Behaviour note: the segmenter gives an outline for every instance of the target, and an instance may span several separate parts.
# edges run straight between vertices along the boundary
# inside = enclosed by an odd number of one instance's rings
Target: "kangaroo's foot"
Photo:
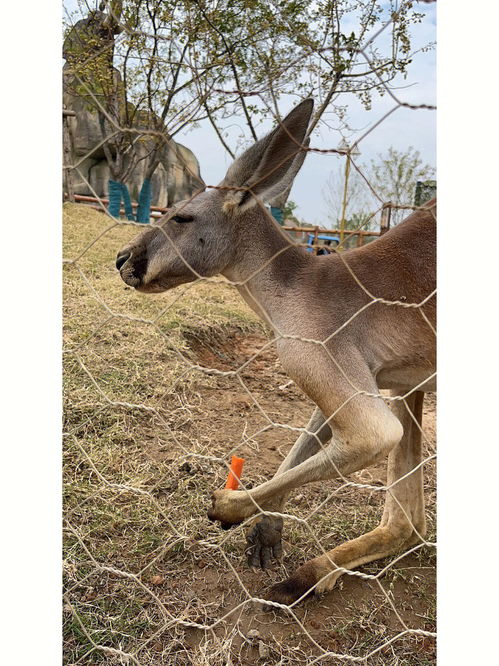
[[[247,535],[246,549],[247,561],[248,565],[252,567],[260,567],[264,570],[270,566],[272,559],[280,559],[282,555],[282,536],[283,522],[282,518],[265,515],[256,519]]]
[[[300,567],[286,580],[274,585],[265,596],[269,600],[289,605],[311,594],[320,594],[332,590],[338,578],[344,573],[343,569],[352,569],[366,563],[404,551],[421,541],[408,526],[399,526],[385,525],[376,528],[370,532],[358,538],[343,544],[323,555],[309,561]]]

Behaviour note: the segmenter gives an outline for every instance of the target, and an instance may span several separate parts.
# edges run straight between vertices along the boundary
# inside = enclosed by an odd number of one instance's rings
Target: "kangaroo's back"
[[[436,284],[436,199],[432,199],[425,207],[412,213],[400,224],[375,241],[363,247],[349,251],[344,256],[345,261],[355,274],[364,287],[368,289],[373,296],[391,301],[400,300],[410,303],[419,303],[435,290]]]

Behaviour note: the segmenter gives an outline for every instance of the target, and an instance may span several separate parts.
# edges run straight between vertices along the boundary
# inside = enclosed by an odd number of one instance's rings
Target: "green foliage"
[[[371,213],[363,211],[352,213],[352,215],[349,218],[345,220],[345,229],[350,230],[355,230],[362,229],[366,230],[370,228]]]
[[[114,180],[125,181],[139,161],[146,159],[146,177],[151,177],[170,138],[187,129],[196,127],[201,120],[209,120],[221,142],[232,156],[248,139],[252,141],[260,134],[259,123],[273,113],[278,117],[280,99],[284,94],[299,98],[313,97],[321,100],[311,126],[316,127],[325,111],[332,112],[344,123],[345,108],[334,103],[338,93],[350,93],[369,110],[373,93],[385,94],[385,86],[401,74],[405,76],[412,57],[410,30],[424,15],[414,10],[412,1],[382,3],[377,0],[291,0],[220,0],[216,3],[204,0],[116,0],[110,3],[113,13],[88,11],[86,3],[81,3],[82,19],[68,28],[64,51],[67,62],[65,84],[98,110],[104,149]],[[369,44],[369,62],[359,55],[359,48],[386,23],[383,39]],[[242,119],[244,124],[234,146],[229,145],[228,132],[234,117]],[[147,154],[137,149],[145,145]]]
[[[351,169],[347,188],[345,229],[375,229],[379,223],[379,215],[373,216],[372,212],[380,208],[381,203],[391,202],[396,205],[405,206],[419,205],[415,199],[417,183],[421,181],[421,185],[424,189],[419,196],[422,204],[434,195],[436,187],[435,181],[429,180],[435,173],[434,167],[423,163],[419,152],[410,147],[403,152],[391,147],[384,153],[379,155],[368,164],[359,165],[360,171]],[[332,227],[340,224],[345,181],[344,168],[340,166],[337,170],[331,173],[323,190],[323,196],[329,211],[328,218]],[[404,208],[393,208],[391,215],[391,225],[394,226],[404,219],[410,211]],[[365,181],[366,178],[378,196],[375,197]]]
[[[128,126],[136,122],[138,111],[147,111],[149,127],[158,127],[158,117],[165,122],[171,135],[209,115],[214,122],[220,123],[235,114],[244,116],[253,135],[255,120],[268,115],[284,93],[300,97],[315,96],[320,92],[323,99],[331,92],[351,92],[369,109],[372,91],[383,91],[381,81],[388,83],[399,73],[405,74],[411,59],[410,27],[423,16],[412,8],[413,2],[383,4],[375,0],[320,0],[315,3],[304,0],[285,2],[270,0],[224,0],[214,3],[203,0],[125,0],[114,5],[120,24],[111,59],[120,74],[125,101],[132,103],[133,109],[124,103],[120,121]],[[100,85],[109,85],[109,48],[106,57],[80,57],[78,63],[80,74]],[[391,17],[393,21],[389,29],[390,39],[383,40],[384,46],[370,46],[370,65],[358,56],[358,49],[372,32]],[[96,54],[105,39],[100,30],[98,36],[86,35],[80,43],[85,55]]]
[[[294,212],[297,208],[298,207],[296,203],[291,200],[288,200],[283,208],[283,215],[284,221],[285,219],[294,217]]]
[[[376,160],[371,160],[370,165],[366,169],[370,183],[383,202],[391,202],[397,205],[408,206],[413,205],[416,186],[416,182],[431,179],[435,172],[435,168],[428,164],[424,164],[418,151],[411,146],[405,151],[398,151],[391,146],[385,154],[379,154]],[[408,214],[407,210],[392,209],[392,225],[397,224]]]
[[[372,213],[361,210],[352,214],[344,221],[344,230],[362,230],[367,231],[376,228],[377,224],[377,219],[372,214]],[[358,243],[358,236],[350,236],[345,238],[342,246],[346,249],[356,247]],[[375,236],[371,237],[364,236],[363,244],[370,242],[376,238]],[[338,228],[341,222],[338,219]]]

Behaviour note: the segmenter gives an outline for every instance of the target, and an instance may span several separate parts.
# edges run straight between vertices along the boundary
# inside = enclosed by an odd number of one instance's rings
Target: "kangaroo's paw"
[[[214,491],[212,495],[212,507],[208,512],[208,518],[213,521],[220,521],[222,528],[227,529],[233,525],[239,524],[253,513],[255,509],[254,505],[249,501],[249,497],[247,491],[225,490],[220,490]]]
[[[246,551],[248,565],[252,567],[261,567],[263,570],[269,567],[272,559],[279,559],[282,555],[282,534],[283,522],[282,518],[270,516],[264,516],[257,519],[247,535],[247,540]]]

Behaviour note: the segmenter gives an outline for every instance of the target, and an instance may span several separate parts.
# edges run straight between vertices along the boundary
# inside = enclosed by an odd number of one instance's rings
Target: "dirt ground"
[[[160,464],[170,471],[151,492],[174,521],[176,504],[188,493],[197,494],[201,510],[179,508],[179,521],[187,519],[196,526],[183,544],[182,552],[154,562],[139,578],[171,615],[184,621],[163,631],[149,630],[137,636],[147,647],[136,654],[139,664],[267,664],[342,663],[345,658],[366,658],[368,664],[435,664],[435,639],[404,631],[413,630],[435,631],[435,565],[433,548],[426,547],[396,562],[378,582],[349,575],[343,576],[333,591],[319,598],[310,598],[295,608],[294,615],[265,611],[259,603],[245,600],[265,596],[266,588],[290,574],[293,569],[320,552],[316,539],[327,550],[374,527],[382,514],[383,493],[356,488],[338,490],[340,483],[314,484],[294,492],[286,511],[303,518],[309,516],[309,530],[298,524],[285,524],[283,560],[265,571],[248,569],[244,559],[244,533],[240,527],[223,532],[204,518],[211,490],[221,486],[226,470],[195,456],[186,458],[185,451],[194,442],[200,443],[195,450],[202,457],[208,452],[202,443],[209,442],[209,454],[225,458],[236,443],[238,454],[245,458],[244,481],[250,486],[271,477],[296,437],[292,431],[273,426],[254,436],[269,424],[264,414],[276,424],[305,426],[314,406],[284,374],[272,346],[260,353],[267,340],[262,334],[244,334],[236,330],[223,337],[208,331],[187,336],[189,360],[204,367],[225,371],[237,369],[257,354],[241,373],[241,383],[235,377],[202,377],[189,398],[188,417],[177,423],[175,435],[178,445],[165,449],[153,438],[146,440],[140,457],[149,464]],[[92,602],[96,593],[117,604],[138,603],[144,609],[152,609],[151,601],[144,593],[136,598],[122,582],[97,576],[91,586],[80,587]],[[432,453],[435,441],[435,399],[427,395],[423,420],[428,454]],[[433,514],[435,498],[433,462],[427,464],[426,491],[430,528],[428,540],[434,540]],[[384,464],[353,474],[353,480],[379,486],[387,480]],[[122,663],[95,650],[83,658],[83,663]],[[374,575],[390,562],[385,560],[359,568],[362,572]],[[123,553],[114,566],[129,569],[130,565]],[[165,398],[165,407],[171,410],[172,394]]]
[[[269,651],[279,664],[283,655],[277,645],[287,644],[288,650],[303,651],[303,658],[319,657],[321,653],[312,640],[325,650],[359,657],[369,653],[388,638],[407,629],[435,630],[435,574],[432,551],[405,556],[379,583],[352,576],[344,576],[333,592],[304,602],[295,612],[303,628],[294,619],[248,606],[227,618],[223,632],[236,629],[240,637],[233,639],[232,646],[238,653],[241,664],[249,664],[259,657],[257,641],[248,642],[247,636],[251,629],[257,629],[261,641],[272,646]],[[192,359],[204,367],[233,371],[258,354],[241,374],[245,388],[236,389],[230,381],[218,380],[216,387],[205,389],[188,429],[191,435],[199,436],[201,432],[230,443],[244,418],[248,432],[256,432],[266,424],[261,410],[276,423],[304,426],[314,406],[282,371],[273,346],[260,353],[267,341],[263,336],[233,334],[218,343],[209,335],[190,339]],[[330,548],[375,526],[381,514],[383,494],[354,488],[331,497],[317,521],[317,529],[311,520],[311,526],[324,547]],[[294,440],[294,434],[278,428],[272,428],[257,437],[257,445],[241,445],[236,452],[246,459],[245,473],[256,483],[268,478],[279,465]],[[240,596],[234,593],[234,583],[209,566],[204,566],[190,577],[189,588],[205,605],[218,604],[222,594],[225,602],[219,606],[219,615],[236,606]],[[271,573],[246,569],[243,560],[235,568],[251,595],[258,597],[272,583],[284,577],[308,558],[294,548],[285,534],[285,554],[282,564],[275,565]],[[435,647],[433,638],[407,636],[402,638],[408,656],[400,658],[400,645],[384,649],[369,659],[369,663],[419,664],[434,663]],[[342,484],[330,481],[325,488],[307,487],[296,491],[290,503],[292,514],[298,508],[315,507]],[[423,427],[427,441],[427,456],[432,454],[435,443],[435,395],[427,394],[425,402]],[[383,485],[386,481],[386,464],[381,464],[355,474],[353,480],[372,485]],[[426,495],[431,511],[434,507],[434,468],[429,462]],[[188,634],[191,645],[206,639],[204,630],[191,630]],[[374,575],[389,562],[385,560],[359,569]],[[321,663],[340,663],[341,659],[328,656]],[[380,584],[392,599],[396,611],[390,606]],[[318,554],[312,543],[310,557]],[[427,539],[432,540],[433,526]]]

